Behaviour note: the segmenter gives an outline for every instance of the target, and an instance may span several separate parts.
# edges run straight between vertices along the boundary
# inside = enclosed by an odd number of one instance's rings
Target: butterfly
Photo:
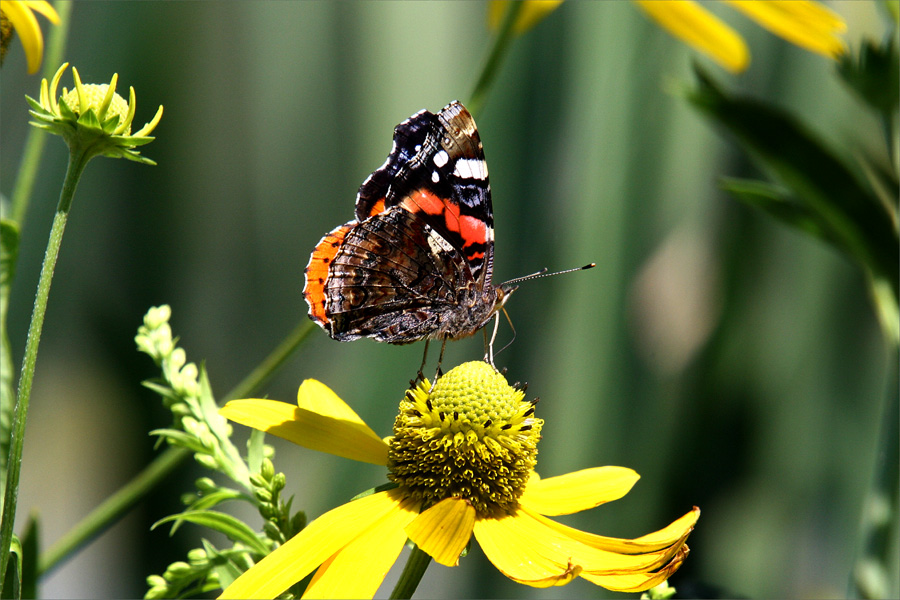
[[[493,216],[488,172],[481,141],[473,117],[460,102],[453,101],[436,114],[423,109],[395,127],[391,152],[383,165],[363,181],[356,198],[355,219],[326,234],[315,247],[305,270],[304,296],[309,306],[309,317],[335,340],[348,341],[366,337],[396,345],[423,340],[434,340],[442,341],[441,358],[446,342],[473,335],[501,310],[519,283],[528,276],[496,285],[492,282],[494,243]],[[493,335],[489,344],[485,333],[485,359],[493,365]]]

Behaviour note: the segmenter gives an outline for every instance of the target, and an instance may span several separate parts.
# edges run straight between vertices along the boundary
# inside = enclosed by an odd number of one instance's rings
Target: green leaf
[[[840,242],[839,246],[877,278],[883,278],[890,283],[896,297],[900,286],[900,245],[892,217],[872,191],[858,180],[850,168],[801,125],[793,116],[775,107],[752,99],[738,98],[723,92],[705,72],[695,66],[698,82],[697,90],[689,94],[689,100],[696,108],[733,134],[757,165],[782,187],[814,217],[821,227]]]
[[[10,547],[9,559],[7,563],[6,571],[3,575],[3,594],[0,598],[5,599],[12,599],[19,600],[22,596],[21,591],[22,570],[23,550],[20,542],[17,536],[13,534]]]
[[[23,598],[37,598],[38,565],[39,545],[40,539],[39,532],[39,524],[36,516],[32,515],[27,522],[24,535],[21,542],[22,550],[21,592]]]
[[[231,500],[246,500],[252,503],[253,501],[251,497],[236,490],[225,488],[220,488],[215,491],[207,493],[200,497],[190,505],[190,510],[195,511],[209,509],[223,502]]]
[[[220,584],[222,589],[226,588],[244,572],[249,566],[253,564],[251,559],[246,550],[239,550],[219,551],[206,540],[201,540],[209,559],[213,566],[212,569],[218,576]],[[241,561],[247,564],[243,567],[237,563],[237,559],[244,559]]]
[[[238,519],[227,514],[215,511],[187,511],[161,519],[152,525],[151,529],[167,522],[175,522],[170,534],[175,532],[180,523],[185,521],[212,529],[223,534],[233,541],[241,543],[258,555],[264,556],[269,553],[269,548],[250,527]]]
[[[806,207],[782,188],[762,181],[730,178],[723,178],[719,185],[736,199],[760,209],[781,222],[838,247],[839,250],[847,250],[840,247],[841,241],[828,230],[827,225],[819,219],[817,214]]]
[[[7,324],[7,317],[10,288],[14,277],[19,245],[19,225],[10,219],[0,219],[0,433],[0,484],[0,491],[5,489],[10,440],[15,399],[15,369],[12,350],[8,335]]]
[[[177,445],[188,449],[194,452],[208,453],[208,449],[205,448],[196,437],[192,435],[179,430],[171,429],[157,429],[149,432],[150,435],[160,436],[168,440],[171,445]]]
[[[247,443],[248,449],[248,466],[251,473],[259,473],[264,456],[265,448],[264,442],[265,436],[265,432],[251,428],[250,436]]]
[[[868,104],[883,114],[888,115],[896,111],[900,102],[900,62],[896,40],[893,35],[886,36],[881,46],[872,40],[862,40],[857,56],[847,53],[841,58],[837,70],[844,82]]]

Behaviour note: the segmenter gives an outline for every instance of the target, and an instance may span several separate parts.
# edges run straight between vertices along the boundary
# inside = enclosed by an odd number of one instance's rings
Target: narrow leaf
[[[884,206],[870,189],[858,180],[848,166],[828,149],[789,114],[773,106],[755,100],[735,97],[723,92],[708,74],[695,66],[699,85],[689,96],[690,102],[715,122],[728,130],[756,163],[805,207],[837,238],[852,257],[877,276],[889,281],[896,297],[900,287],[900,256],[897,231]]]
[[[152,527],[152,529],[167,522],[174,522],[178,523],[185,521],[212,529],[223,534],[233,541],[242,543],[255,553],[263,556],[269,553],[268,547],[249,526],[236,518],[226,514],[215,511],[187,511],[158,520]]]

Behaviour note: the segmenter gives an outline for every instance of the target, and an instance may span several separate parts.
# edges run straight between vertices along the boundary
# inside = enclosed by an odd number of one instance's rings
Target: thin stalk
[[[123,516],[192,454],[185,448],[171,447],[157,457],[136,476],[86,516],[39,557],[38,576],[43,576],[61,564],[79,549],[94,539]],[[285,338],[253,371],[224,396],[225,400],[249,396],[271,377],[274,373],[301,344],[313,329],[312,322],[304,318]]]
[[[0,573],[6,573],[15,517],[26,421],[38,349],[54,271],[71,205],[78,182],[90,157],[88,153],[71,153],[56,213],[54,218],[40,275],[35,303],[29,328],[13,418],[2,520],[0,527]]]
[[[863,598],[885,598],[896,597],[900,588],[898,581],[897,558],[898,519],[900,519],[900,421],[900,399],[898,395],[898,355],[895,347],[891,350],[892,371],[888,381],[888,392],[885,396],[875,471],[871,488],[865,501],[862,515],[856,559],[850,579],[850,597]]]
[[[169,447],[135,477],[106,500],[78,523],[39,557],[37,575],[41,577],[57,566],[72,553],[91,540],[125,514],[153,489],[158,483],[166,478],[191,453],[188,449],[180,447]]]
[[[307,337],[314,329],[313,321],[304,318],[268,356],[224,397],[224,401],[246,397],[268,380]]]
[[[485,105],[488,94],[497,77],[499,68],[514,37],[513,27],[522,9],[524,3],[515,1],[508,3],[508,7],[482,70],[467,103],[467,108],[472,115],[477,117]]]
[[[392,600],[405,599],[410,599],[415,591],[421,580],[431,561],[431,556],[414,545],[408,559],[403,571],[390,597]]]

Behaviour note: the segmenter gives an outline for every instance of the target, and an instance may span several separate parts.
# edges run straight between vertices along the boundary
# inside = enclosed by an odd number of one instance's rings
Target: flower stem
[[[522,8],[524,3],[516,1],[508,3],[508,7],[495,38],[487,59],[467,103],[468,110],[474,117],[478,116],[486,102],[489,91],[496,79],[497,73],[510,44],[514,37],[513,27]]]
[[[900,508],[900,442],[898,386],[897,352],[894,346],[891,353],[891,373],[884,403],[876,466],[872,486],[865,500],[860,530],[858,553],[851,576],[849,597],[866,598],[884,598],[895,597],[900,589],[898,582],[896,554]]]
[[[281,343],[252,371],[225,396],[223,401],[246,397],[271,377],[284,362],[299,346],[314,329],[313,322],[308,319],[303,319]]]
[[[71,205],[78,182],[91,155],[84,152],[72,152],[70,156],[65,179],[54,218],[40,275],[35,303],[29,328],[13,418],[9,455],[7,466],[8,470],[0,531],[0,574],[6,572],[13,532],[26,421],[38,349],[54,271]]]
[[[397,599],[410,599],[415,591],[431,561],[431,556],[414,545],[408,559],[403,571],[390,597],[392,600]]]
[[[123,516],[161,482],[191,454],[188,449],[177,447],[170,447],[157,457],[136,476],[92,511],[40,556],[38,563],[38,576],[43,576],[58,566],[84,545],[90,542]],[[228,400],[248,396],[262,385],[302,343],[313,329],[312,322],[304,318],[285,338],[250,374],[225,395],[224,400]]]
[[[38,577],[42,576],[55,567],[76,550],[97,536],[140,501],[152,488],[174,470],[191,453],[188,449],[180,447],[170,447],[158,456],[152,463],[128,483],[108,498],[52,545],[38,560]]]

